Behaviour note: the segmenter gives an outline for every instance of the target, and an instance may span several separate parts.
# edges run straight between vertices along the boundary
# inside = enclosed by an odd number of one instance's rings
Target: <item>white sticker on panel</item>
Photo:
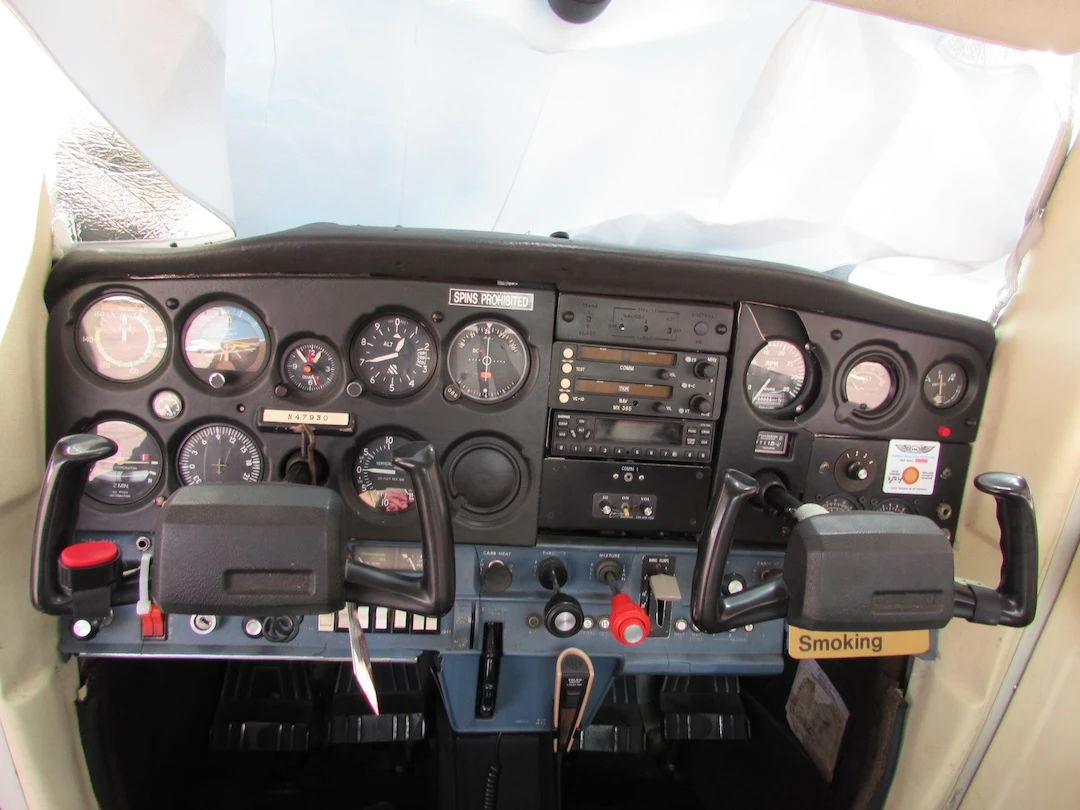
[[[906,495],[933,495],[941,444],[937,442],[910,440],[890,440],[882,485],[882,491],[887,494]]]

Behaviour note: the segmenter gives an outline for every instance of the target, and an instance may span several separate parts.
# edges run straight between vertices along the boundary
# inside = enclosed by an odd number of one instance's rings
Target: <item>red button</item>
[[[119,555],[118,547],[114,543],[107,541],[91,541],[68,546],[62,550],[59,557],[61,564],[70,569],[85,569],[108,564],[114,561]]]
[[[165,620],[164,615],[158,606],[152,605],[149,613],[141,616],[141,634],[144,639],[150,638],[165,639]]]

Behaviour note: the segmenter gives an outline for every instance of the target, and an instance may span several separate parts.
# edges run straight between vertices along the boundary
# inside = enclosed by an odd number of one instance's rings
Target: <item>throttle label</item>
[[[789,626],[788,631],[788,654],[795,659],[830,659],[918,655],[930,650],[930,630],[879,632],[860,632],[813,631]]]

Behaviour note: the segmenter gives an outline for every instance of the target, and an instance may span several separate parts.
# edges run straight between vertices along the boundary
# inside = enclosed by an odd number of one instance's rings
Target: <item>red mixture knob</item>
[[[620,593],[613,597],[611,601],[610,630],[612,634],[621,644],[632,646],[642,643],[648,635],[650,630],[650,622],[647,613],[626,594]]]

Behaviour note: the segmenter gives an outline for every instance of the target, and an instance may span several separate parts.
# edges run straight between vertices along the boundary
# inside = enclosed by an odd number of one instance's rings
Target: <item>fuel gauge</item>
[[[923,395],[927,402],[936,409],[945,409],[951,407],[961,400],[966,390],[967,380],[966,373],[960,365],[954,362],[948,361],[938,363],[929,370],[923,381]]]

